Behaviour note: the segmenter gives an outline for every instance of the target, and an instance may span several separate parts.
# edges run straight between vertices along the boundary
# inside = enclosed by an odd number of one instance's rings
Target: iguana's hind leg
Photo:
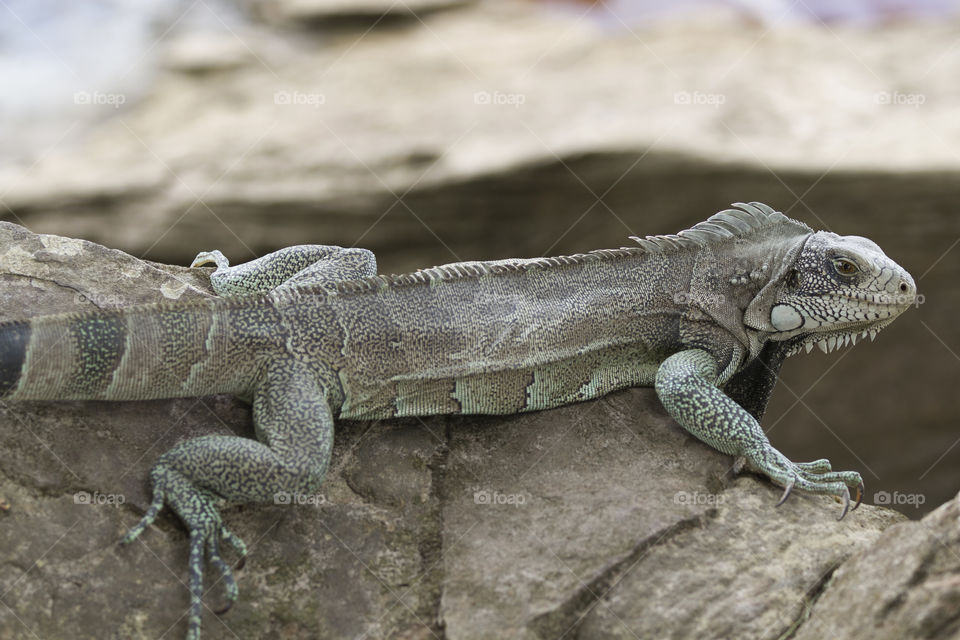
[[[265,293],[282,285],[309,285],[330,286],[340,281],[358,279],[376,274],[376,260],[373,253],[365,249],[320,245],[298,245],[274,252],[252,261],[231,267],[226,257],[218,250],[199,253],[190,267],[214,263],[218,267],[211,276],[211,285],[217,294],[225,297],[248,294]]]
[[[219,544],[221,539],[233,545],[242,558],[246,552],[246,546],[223,525],[216,503],[220,499],[233,503],[258,502],[291,503],[294,496],[310,493],[320,485],[328,467],[333,440],[333,419],[326,392],[317,381],[317,375],[301,362],[288,358],[272,363],[254,394],[253,417],[259,441],[233,436],[209,436],[196,438],[180,443],[159,458],[150,475],[154,493],[152,504],[142,520],[129,531],[122,542],[129,543],[151,524],[164,505],[173,509],[188,528],[190,537],[189,582],[191,594],[188,640],[199,639],[202,606],[203,568],[205,558],[224,574],[228,606],[238,597],[233,575],[220,555]]]
[[[851,487],[858,491],[857,505],[862,494],[863,482],[858,472],[833,472],[827,460],[795,464],[772,446],[756,419],[747,411],[717,388],[717,364],[709,353],[700,349],[690,349],[672,355],[663,362],[658,370],[655,382],[655,389],[668,413],[680,424],[698,438],[722,452],[743,457],[749,468],[767,476],[775,483],[786,488],[779,504],[783,502],[794,488],[810,493],[834,495],[843,498],[844,504],[840,519],[847,513]]]

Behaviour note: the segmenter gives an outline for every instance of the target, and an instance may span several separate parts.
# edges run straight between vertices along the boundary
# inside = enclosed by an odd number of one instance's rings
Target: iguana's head
[[[769,323],[774,331],[767,339],[789,343],[788,356],[804,348],[809,352],[816,345],[826,353],[868,335],[872,337],[916,301],[916,286],[910,274],[886,256],[874,242],[860,236],[841,236],[828,232],[817,232],[810,235],[804,243],[791,269],[787,271],[769,311]]]

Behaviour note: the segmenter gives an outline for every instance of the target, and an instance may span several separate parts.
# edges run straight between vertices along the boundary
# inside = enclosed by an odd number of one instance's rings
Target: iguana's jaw
[[[874,340],[879,332],[893,321],[900,312],[885,320],[847,329],[821,332],[805,333],[790,332],[772,335],[770,339],[777,341],[785,341],[789,346],[785,356],[790,356],[805,351],[809,353],[816,347],[825,353],[829,353],[844,346],[855,345],[858,340],[868,338]],[[791,337],[790,333],[796,334]]]
[[[905,292],[896,295],[886,294],[846,296],[832,295],[803,299],[794,295],[783,299],[780,304],[787,306],[792,310],[817,308],[834,310],[830,319],[814,318],[803,313],[803,325],[794,330],[773,332],[767,339],[788,343],[787,357],[805,350],[808,354],[815,346],[825,353],[829,353],[841,347],[854,344],[860,339],[869,336],[871,340],[875,339],[878,332],[895,320],[900,314],[916,302],[915,287],[911,277],[904,280]]]

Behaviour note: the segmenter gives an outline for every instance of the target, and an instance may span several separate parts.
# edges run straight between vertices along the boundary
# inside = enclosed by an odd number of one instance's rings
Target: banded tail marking
[[[68,397],[89,398],[102,397],[104,392],[113,381],[114,375],[125,351],[127,330],[124,317],[118,313],[89,314],[74,319],[67,325],[74,349],[75,367],[62,392]]]
[[[19,383],[32,331],[31,325],[27,322],[17,322],[0,325],[0,397],[5,397],[16,388]]]

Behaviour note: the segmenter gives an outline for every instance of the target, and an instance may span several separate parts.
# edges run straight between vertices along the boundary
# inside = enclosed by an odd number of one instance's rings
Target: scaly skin
[[[150,475],[154,498],[144,517],[122,540],[130,543],[151,524],[165,505],[178,514],[190,533],[188,639],[200,638],[204,559],[224,576],[228,606],[237,598],[236,582],[220,551],[224,540],[243,558],[247,547],[222,524],[215,502],[270,502],[280,494],[314,492],[324,479],[332,449],[334,417],[364,419],[448,413],[505,414],[544,409],[597,397],[626,386],[653,385],[669,414],[695,436],[786,488],[782,502],[792,490],[843,497],[845,516],[851,487],[863,494],[859,473],[832,471],[828,460],[793,464],[772,446],[758,425],[784,358],[816,344],[826,351],[884,327],[911,304],[916,289],[910,276],[869,240],[813,231],[760,203],[740,204],[676,235],[635,238],[639,246],[564,257],[457,263],[397,276],[377,276],[374,256],[366,250],[323,246],[295,246],[233,268],[219,251],[201,253],[193,265],[216,263],[211,282],[220,298],[201,302],[148,305],[116,311],[50,316],[0,325],[0,394],[6,399],[89,399],[130,400],[232,393],[252,401],[257,440],[211,435],[182,442],[159,457]]]

